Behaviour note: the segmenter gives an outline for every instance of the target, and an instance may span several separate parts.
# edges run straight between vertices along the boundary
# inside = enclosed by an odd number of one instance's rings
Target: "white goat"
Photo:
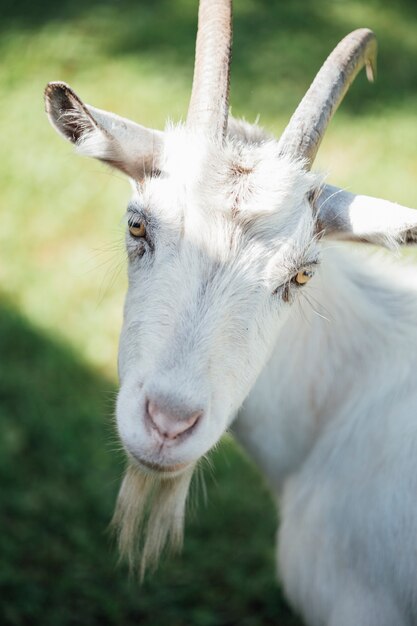
[[[321,179],[309,171],[327,125],[356,74],[365,64],[371,79],[377,48],[372,32],[363,28],[348,35],[327,59],[279,141],[267,138],[260,129],[228,118],[228,84],[231,37],[231,0],[201,0],[192,96],[186,124],[155,131],[84,104],[65,83],[50,83],[46,90],[46,107],[52,124],[84,154],[98,158],[125,172],[133,180],[134,194],[127,211],[126,242],[129,260],[129,282],[120,347],[120,391],[117,404],[118,429],[130,462],[121,490],[115,517],[122,551],[135,559],[137,529],[143,529],[142,565],[157,558],[166,541],[180,541],[188,487],[194,467],[233,423],[234,432],[266,476],[280,504],[281,518],[278,546],[279,570],[289,599],[308,624],[326,626],[399,626],[417,624],[417,360],[417,277],[411,271],[360,257],[344,243],[328,245],[330,238],[388,244],[414,241],[417,231],[417,212],[385,201],[354,195],[322,184]]]

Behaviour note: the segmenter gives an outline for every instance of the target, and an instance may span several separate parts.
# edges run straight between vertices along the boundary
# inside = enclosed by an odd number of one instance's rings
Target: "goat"
[[[288,599],[308,624],[326,626],[403,626],[417,623],[417,385],[417,276],[411,270],[354,250],[346,242],[366,242],[390,247],[417,239],[417,211],[383,200],[352,194],[326,184],[311,168],[326,127],[358,72],[365,66],[371,81],[376,67],[376,39],[369,29],[359,29],[346,36],[328,57],[278,141],[256,127],[229,117],[228,103],[231,38],[231,0],[200,0],[195,69],[187,122],[155,131],[83,103],[66,83],[50,82],[46,89],[46,109],[52,125],[75,146],[78,153],[98,159],[124,172],[132,181],[133,195],[127,209],[126,241],[129,279],[119,351],[120,388],[116,410],[118,432],[128,455],[128,467],[118,498],[114,521],[119,530],[120,549],[134,564],[140,556],[142,569],[157,560],[166,543],[180,544],[188,489],[195,466],[230,427],[263,472],[280,506],[281,518],[278,541],[278,567]]]

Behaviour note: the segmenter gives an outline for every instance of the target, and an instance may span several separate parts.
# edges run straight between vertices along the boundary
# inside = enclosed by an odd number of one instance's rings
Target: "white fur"
[[[171,131],[161,168],[168,177],[149,181],[136,199],[160,219],[173,238],[152,268],[130,269],[130,282],[121,350],[122,381],[118,407],[119,431],[126,446],[140,459],[171,463],[194,462],[218,440],[244,400],[234,432],[264,472],[281,504],[280,571],[288,596],[308,624],[397,625],[410,623],[411,614],[417,619],[416,559],[417,508],[414,501],[417,490],[417,393],[414,388],[414,373],[417,369],[417,281],[415,273],[391,268],[385,259],[379,258],[376,269],[366,260],[314,238],[314,220],[305,195],[318,181],[294,164],[280,161],[274,153],[275,143],[267,141],[256,146],[229,143],[221,154],[216,146],[195,147],[189,137],[185,155],[181,150],[184,130]],[[205,406],[206,418],[190,440],[159,455],[138,418],[142,396],[152,393],[184,394],[191,406]],[[319,254],[322,262],[311,282],[296,294],[292,308],[278,299],[271,302],[272,290]],[[234,181],[229,168],[236,159],[254,171]],[[145,384],[138,395],[132,390],[139,380]],[[141,327],[138,340],[128,329]],[[234,203],[238,208],[236,218],[230,219]],[[183,231],[181,240],[176,229],[181,222]],[[387,233],[392,231],[392,219],[387,225]]]
[[[272,357],[245,402],[235,428],[238,437],[266,475],[280,505],[281,521],[278,552],[280,573],[289,598],[308,624],[390,626],[417,623],[416,556],[417,507],[415,499],[417,487],[417,392],[414,381],[417,364],[417,276],[403,268],[393,272],[381,258],[375,268],[341,249],[323,249],[321,269],[311,282],[312,306],[301,305],[288,320],[276,343]]]
[[[403,240],[405,230],[415,230],[417,220],[408,209],[396,219],[394,205],[385,205],[381,220],[374,202],[369,213],[358,214],[354,197],[343,195],[332,206],[332,190],[325,189],[321,205],[317,201],[320,179],[304,171],[303,164],[280,158],[276,143],[259,130],[233,120],[227,141],[221,146],[181,127],[166,129],[156,154],[150,155],[161,173],[137,184],[127,218],[145,221],[149,240],[146,245],[126,234],[129,263],[129,282],[120,347],[120,391],[117,404],[118,430],[132,462],[118,502],[115,522],[121,526],[121,550],[132,552],[132,536],[146,515],[145,561],[158,557],[167,536],[178,536],[191,469],[233,423],[234,432],[266,476],[280,506],[281,518],[278,547],[279,571],[290,601],[310,626],[405,626],[417,623],[417,325],[417,276],[415,270],[393,265],[381,253],[376,257],[317,236],[317,212],[322,235],[335,219],[348,238]],[[190,437],[163,444],[146,425],[146,400],[161,397],[167,405],[204,413]],[[304,267],[315,269],[315,276],[301,289],[290,280]],[[154,502],[147,514],[144,499]],[[156,485],[143,477],[150,473]],[[171,467],[179,468],[169,478]]]

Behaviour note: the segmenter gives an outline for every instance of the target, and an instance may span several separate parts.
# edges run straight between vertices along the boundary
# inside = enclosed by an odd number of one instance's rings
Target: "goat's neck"
[[[408,290],[399,284],[401,273],[397,270],[389,281],[380,278],[391,271],[382,264],[383,271],[376,272],[353,259],[350,253],[335,249],[324,251],[322,265],[309,290],[294,307],[294,311],[279,336],[270,359],[244,404],[234,426],[237,437],[266,475],[274,487],[279,489],[285,477],[298,469],[330,421],[348,418],[358,403],[363,403],[363,411],[388,380],[394,385],[404,368],[400,366],[409,350],[403,338],[415,337],[416,301],[416,286],[408,284]]]

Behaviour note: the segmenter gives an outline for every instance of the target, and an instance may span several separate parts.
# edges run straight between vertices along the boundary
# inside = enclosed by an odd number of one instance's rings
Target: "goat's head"
[[[329,191],[322,211],[317,201],[318,179],[309,171],[327,125],[353,79],[365,63],[370,78],[375,61],[376,45],[372,32],[362,29],[346,37],[328,58],[279,141],[265,139],[259,132],[228,118],[228,92],[231,37],[231,0],[201,0],[193,90],[186,124],[159,133],[87,105],[64,83],[49,83],[46,92],[46,104],[51,123],[85,155],[96,157],[124,171],[133,181],[133,196],[127,210],[126,243],[129,261],[129,283],[121,341],[119,366],[121,386],[117,404],[117,427],[131,462],[121,493],[116,518],[121,527],[121,549],[130,552],[135,528],[144,519],[145,501],[151,501],[144,558],[157,556],[166,539],[180,537],[185,499],[193,466],[223,435],[268,358],[275,337],[319,262],[318,241],[326,229],[351,238],[378,238],[378,228],[358,228],[350,218],[351,200],[332,206]]]

